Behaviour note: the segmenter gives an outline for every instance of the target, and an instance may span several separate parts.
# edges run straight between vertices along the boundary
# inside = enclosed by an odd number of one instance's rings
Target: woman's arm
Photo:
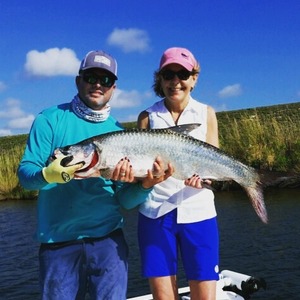
[[[207,113],[207,125],[206,142],[216,147],[219,147],[218,126],[215,110],[212,107],[208,106]],[[204,180],[204,181],[196,174],[193,175],[193,176],[185,180],[185,185],[196,188],[200,189],[208,186],[212,184],[210,180]]]
[[[216,147],[219,147],[219,143],[218,124],[216,114],[214,110],[211,106],[208,106],[207,115],[207,125],[206,142]]]
[[[150,129],[149,118],[148,112],[146,111],[144,111],[139,114],[137,124],[138,128],[145,129]]]

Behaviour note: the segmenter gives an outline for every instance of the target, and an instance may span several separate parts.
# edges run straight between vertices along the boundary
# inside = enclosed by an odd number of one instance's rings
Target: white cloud
[[[0,81],[0,92],[4,91],[6,88],[6,84],[5,86],[4,82]]]
[[[107,40],[108,44],[111,45],[119,47],[126,53],[131,52],[146,52],[150,50],[150,45],[149,47],[150,40],[148,35],[146,31],[139,29],[134,28],[124,29],[120,29],[116,28],[109,36]]]
[[[117,89],[116,89],[113,96],[112,100],[110,101],[110,105],[115,108],[126,108],[135,107],[140,105],[141,101],[141,100],[146,96],[142,94],[135,90],[128,91]]]
[[[217,112],[221,112],[229,110],[228,109],[226,104],[225,103],[221,103],[223,104],[220,104],[216,106],[214,106],[214,107],[216,111]]]
[[[36,50],[32,50],[27,53],[26,58],[25,69],[30,75],[37,76],[55,76],[59,75],[74,76],[78,71],[80,65],[80,61],[78,60],[74,51],[70,49],[64,48],[61,49],[57,48],[51,48],[43,52],[39,52]]]
[[[8,135],[12,134],[14,129],[16,129],[29,130],[31,126],[34,119],[34,115],[24,112],[21,107],[21,101],[18,100],[13,98],[9,98],[3,103],[5,104],[1,104],[0,114],[1,124],[0,132],[0,136]],[[4,122],[3,122],[6,118],[7,122],[3,127]]]
[[[238,96],[242,94],[242,88],[240,84],[232,84],[234,85],[229,85],[225,87],[217,93],[220,98],[225,98]]]
[[[135,113],[137,114],[127,114],[120,118],[117,119],[121,122],[136,122],[138,117],[138,115],[140,112]]]
[[[0,127],[0,136],[6,136],[13,135],[12,131],[8,129],[1,129]]]
[[[31,126],[33,121],[34,121],[34,115],[30,114],[23,117],[18,118],[10,120],[8,124],[9,127],[13,129],[30,129]]]
[[[0,113],[0,117],[8,119],[15,118],[22,116],[24,116],[24,112],[22,111],[20,107],[21,105],[19,100],[13,98],[9,98],[5,101],[4,105],[1,105]]]

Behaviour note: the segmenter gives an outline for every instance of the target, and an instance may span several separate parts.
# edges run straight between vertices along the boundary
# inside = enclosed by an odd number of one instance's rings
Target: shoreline
[[[300,174],[293,172],[281,172],[275,171],[257,170],[260,176],[260,181],[264,190],[271,189],[295,189],[300,188]],[[212,186],[215,191],[230,191],[243,189],[240,185],[234,181],[222,181],[220,182],[213,182]]]
[[[261,177],[262,183],[264,188],[271,188],[269,187],[276,188],[300,188],[300,174],[295,172],[289,172],[269,171],[259,171]]]
[[[274,189],[295,189],[300,188],[300,174],[293,172],[283,172],[273,171],[257,170],[261,178],[261,182],[264,190],[266,190],[270,188]],[[213,188],[217,191],[230,191],[242,189],[242,187],[237,183],[233,181],[225,181],[223,182],[213,182]],[[0,192],[0,201],[17,200],[29,200],[31,199],[11,198],[7,198],[2,194]]]

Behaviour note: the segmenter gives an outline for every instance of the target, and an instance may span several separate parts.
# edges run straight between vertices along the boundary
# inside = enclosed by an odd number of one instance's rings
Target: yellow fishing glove
[[[66,156],[61,155],[50,163],[49,166],[43,168],[42,171],[43,176],[45,180],[49,183],[66,183],[75,177],[74,176],[75,172],[83,166],[83,163],[79,163],[68,167],[61,166],[61,162]]]

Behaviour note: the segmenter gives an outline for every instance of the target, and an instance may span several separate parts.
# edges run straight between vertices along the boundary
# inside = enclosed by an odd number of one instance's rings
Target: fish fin
[[[263,222],[267,224],[268,222],[268,218],[267,211],[265,205],[263,193],[263,188],[261,183],[257,181],[255,186],[247,187],[245,187],[246,192],[251,200],[252,205],[257,214],[262,221]]]
[[[167,128],[170,130],[178,133],[187,135],[192,131],[197,128],[201,126],[201,124],[199,123],[193,123],[189,124],[184,124],[171,127]]]
[[[207,183],[204,181],[205,182],[201,182],[202,189],[203,188],[205,188],[210,190],[216,192],[216,190],[212,185],[212,183]]]

